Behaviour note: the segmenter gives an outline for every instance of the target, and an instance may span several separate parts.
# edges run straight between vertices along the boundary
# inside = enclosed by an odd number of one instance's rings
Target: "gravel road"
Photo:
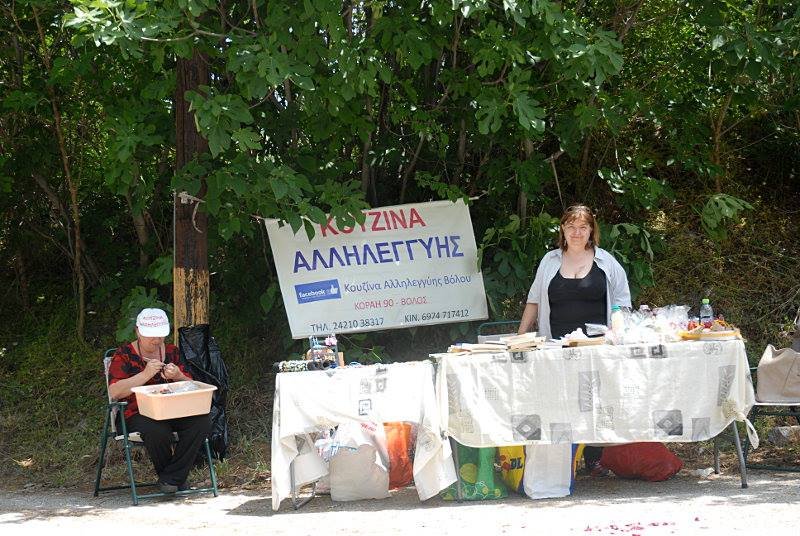
[[[272,512],[269,491],[223,490],[217,499],[209,495],[144,501],[134,508],[125,492],[109,492],[96,499],[83,490],[3,489],[0,483],[0,533],[4,536],[23,534],[114,534],[120,536],[128,534],[199,534],[340,535],[495,534],[572,534],[613,535],[720,534],[797,535],[800,498],[800,473],[750,472],[750,487],[742,490],[737,473],[699,478],[684,470],[668,482],[654,483],[607,478],[579,477],[572,497],[534,501],[515,494],[498,502],[454,503],[435,498],[420,504],[414,488],[401,489],[385,500],[333,503],[328,496],[318,497],[296,512],[286,500],[278,512]]]

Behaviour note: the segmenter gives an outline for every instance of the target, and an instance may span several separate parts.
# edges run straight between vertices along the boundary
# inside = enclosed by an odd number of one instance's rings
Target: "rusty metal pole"
[[[199,206],[200,202],[190,197],[180,196],[181,192],[176,192],[173,201],[174,210],[173,235],[174,266],[173,270],[174,342],[178,342],[178,328],[209,322],[209,295],[210,291],[207,250],[207,213]],[[197,132],[195,120],[189,109],[189,103],[184,96],[187,91],[201,92],[200,85],[209,85],[208,65],[207,58],[196,49],[191,59],[178,58],[175,101],[176,141],[176,173],[199,154],[208,152],[208,141]],[[206,185],[204,180],[196,197],[200,199],[205,197]]]

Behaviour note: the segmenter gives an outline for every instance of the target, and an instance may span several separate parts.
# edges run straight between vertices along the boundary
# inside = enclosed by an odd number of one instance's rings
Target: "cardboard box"
[[[217,389],[216,386],[193,380],[191,381],[182,381],[163,384],[138,386],[131,389],[135,394],[138,406],[139,413],[147,417],[157,420],[163,420],[210,413],[210,409],[213,391]],[[187,388],[187,384],[192,384],[200,388],[190,391],[181,391]]]

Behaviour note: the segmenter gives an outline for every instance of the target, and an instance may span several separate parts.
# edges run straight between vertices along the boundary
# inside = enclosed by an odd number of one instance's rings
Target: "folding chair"
[[[800,400],[791,400],[787,402],[760,402],[757,399],[749,415],[750,421],[755,425],[757,418],[766,416],[794,418],[795,422],[800,426]],[[745,463],[748,468],[791,472],[800,472],[800,466],[782,466],[767,464],[747,464],[747,457],[749,444],[746,439],[744,447],[744,459]],[[800,352],[800,309],[799,307],[794,320],[794,332],[792,336],[792,340],[791,349],[796,352]],[[755,385],[757,381],[757,367],[751,367],[750,371]]]
[[[157,482],[147,483],[138,483],[135,478],[132,464],[131,451],[133,447],[145,447],[139,432],[128,432],[123,414],[128,402],[122,401],[112,401],[109,394],[105,412],[105,422],[100,437],[98,465],[93,496],[97,497],[100,491],[106,491],[124,489],[130,489],[133,505],[138,505],[140,499],[175,495],[179,496],[205,492],[212,492],[214,496],[218,496],[217,481],[208,438],[204,442],[204,448],[212,487],[194,488],[174,493],[165,493],[161,492],[144,494],[140,494],[137,488],[158,486]],[[122,445],[128,472],[129,484],[116,486],[101,487],[101,480],[102,472],[106,464],[106,450],[110,439]],[[116,349],[110,349],[105,352],[103,360],[107,389],[108,387],[108,373],[110,364]],[[178,441],[177,434],[174,434],[174,441]],[[119,434],[116,426],[119,425]]]
[[[489,341],[496,341],[503,337],[517,335],[517,329],[519,325],[519,320],[503,320],[501,321],[486,322],[479,325],[477,331],[477,343],[483,343]]]
[[[782,403],[774,402],[762,402],[756,401],[749,415],[749,420],[755,425],[757,418],[770,416],[794,418],[796,423],[800,426],[800,400],[793,402],[786,402]],[[747,462],[748,451],[750,445],[748,439],[745,437],[744,448],[744,461],[747,468],[754,469],[793,472],[800,472],[800,466],[783,466],[768,464],[756,464]],[[757,381],[756,375],[757,367],[751,367],[751,374],[754,378],[754,382]]]

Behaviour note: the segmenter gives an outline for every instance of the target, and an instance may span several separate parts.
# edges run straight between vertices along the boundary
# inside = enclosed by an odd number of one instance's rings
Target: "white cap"
[[[166,337],[170,331],[170,327],[168,318],[166,314],[162,309],[154,308],[145,308],[137,315],[136,326],[140,335],[144,337]]]

